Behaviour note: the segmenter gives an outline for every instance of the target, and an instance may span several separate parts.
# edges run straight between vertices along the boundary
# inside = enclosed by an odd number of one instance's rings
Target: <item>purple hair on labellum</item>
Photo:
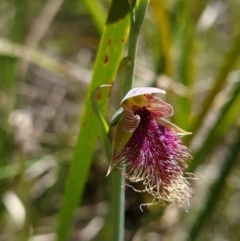
[[[189,204],[189,199],[191,196],[191,188],[187,180],[183,175],[187,167],[186,161],[191,158],[187,148],[182,142],[179,136],[189,134],[178,127],[163,119],[162,116],[170,116],[174,113],[171,105],[152,95],[148,92],[152,91],[156,93],[158,89],[152,88],[144,93],[144,88],[136,88],[131,90],[134,95],[128,93],[122,102],[123,116],[118,123],[117,130],[115,137],[113,155],[111,163],[111,167],[118,166],[124,176],[131,182],[142,182],[146,191],[153,196],[153,203],[143,205],[151,205],[155,203],[162,202],[174,203],[181,207],[187,208]],[[139,89],[141,90],[139,95],[137,95]],[[158,92],[163,93],[160,89]]]

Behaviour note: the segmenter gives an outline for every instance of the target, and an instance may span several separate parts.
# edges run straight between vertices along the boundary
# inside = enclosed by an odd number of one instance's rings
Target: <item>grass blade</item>
[[[196,220],[190,232],[190,238],[188,238],[192,241],[196,240],[199,233],[204,224],[207,220],[214,210],[218,201],[218,199],[224,187],[224,183],[228,175],[232,169],[236,161],[238,160],[237,157],[239,153],[240,140],[239,136],[240,132],[238,128],[237,130],[238,134],[237,140],[233,143],[231,148],[230,151],[230,155],[225,162],[221,169],[221,171],[217,179],[210,190],[208,196],[204,205],[202,209],[198,215]]]
[[[123,1],[117,0],[113,0],[106,25],[103,32],[95,64],[92,80],[86,97],[85,106],[81,120],[79,133],[66,183],[65,192],[59,218],[59,223],[57,229],[57,239],[60,241],[64,241],[67,239],[70,228],[73,213],[82,195],[85,183],[87,179],[92,157],[93,150],[97,136],[96,129],[93,127],[97,126],[97,121],[93,113],[91,105],[91,94],[96,87],[102,84],[111,84],[115,78],[123,49],[124,47],[129,28],[129,9],[127,0]],[[103,113],[107,104],[107,94],[106,92],[99,97],[99,107]]]
[[[202,109],[198,115],[194,117],[193,118],[192,125],[190,129],[193,133],[196,133],[209,109],[215,97],[221,90],[224,84],[225,84],[226,78],[229,72],[230,72],[232,68],[239,58],[240,54],[239,41],[240,43],[240,31],[239,31],[234,39],[233,43],[229,51],[226,55],[221,66],[220,67],[213,84],[212,88],[205,98],[202,104]],[[195,136],[193,135],[188,137],[188,141],[189,141]]]
[[[236,119],[239,114],[240,92],[240,83],[238,82],[235,87],[234,91],[231,98],[223,107],[219,117],[212,128],[209,132],[207,137],[204,140],[202,145],[198,150],[194,157],[194,159],[191,166],[190,167],[190,171],[193,172],[196,168],[199,165],[204,161],[206,157],[211,151],[221,137],[225,134]]]

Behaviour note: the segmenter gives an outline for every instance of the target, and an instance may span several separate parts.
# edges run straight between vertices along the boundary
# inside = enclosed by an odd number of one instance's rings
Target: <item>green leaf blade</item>
[[[96,129],[97,125],[97,121],[94,115],[91,104],[91,94],[96,87],[102,84],[111,84],[114,80],[117,72],[121,57],[122,51],[124,47],[129,30],[129,9],[127,0],[113,0],[106,25],[104,28],[94,68],[92,79],[86,96],[85,105],[80,124],[80,130],[75,147],[75,148],[66,183],[62,206],[60,210],[59,221],[57,228],[57,240],[64,241],[67,239],[70,229],[73,213],[81,198],[88,175],[95,143],[98,133]],[[102,112],[106,109],[109,91],[103,92],[99,98],[99,107]]]

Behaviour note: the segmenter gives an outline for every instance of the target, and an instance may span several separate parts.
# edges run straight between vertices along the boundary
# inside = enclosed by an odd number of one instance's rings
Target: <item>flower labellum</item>
[[[146,191],[153,196],[153,202],[148,204],[142,204],[146,206],[161,202],[173,203],[181,207],[187,208],[191,194],[191,188],[189,183],[183,175],[187,167],[186,161],[191,158],[187,148],[181,141],[180,136],[190,134],[162,118],[174,115],[171,105],[152,95],[152,93],[165,93],[165,91],[157,88],[143,87],[141,88],[135,88],[129,91],[123,99],[121,103],[123,114],[117,124],[113,139],[113,153],[110,167],[108,173],[116,166],[120,169],[122,174],[131,182],[142,182],[145,188],[143,191]]]

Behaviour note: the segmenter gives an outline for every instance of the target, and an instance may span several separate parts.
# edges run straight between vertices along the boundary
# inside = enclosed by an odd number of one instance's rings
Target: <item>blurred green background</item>
[[[139,204],[152,200],[145,194],[136,193],[130,188],[126,187],[125,222],[125,240],[142,241],[185,241],[189,240],[234,241],[240,240],[240,207],[240,70],[240,27],[240,0],[204,0],[200,1],[180,0],[151,0],[139,38],[135,86],[154,86],[167,90],[166,100],[173,106],[175,113],[171,121],[188,131],[193,131],[192,136],[182,138],[191,151],[193,159],[189,165],[190,171],[195,173],[195,180],[191,181],[193,195],[188,212],[172,206],[155,206],[140,212]],[[110,6],[110,0],[0,0],[0,7],[0,241],[22,240],[37,241],[54,241],[56,226],[59,221],[59,208],[64,195],[64,186],[79,128],[79,121],[84,105],[84,100],[91,76],[95,58]],[[96,143],[93,159],[82,199],[75,211],[69,240],[73,241],[104,240],[102,231],[109,208],[107,183],[109,179],[106,175],[109,163],[100,144]],[[97,126],[91,126],[98,132]]]

